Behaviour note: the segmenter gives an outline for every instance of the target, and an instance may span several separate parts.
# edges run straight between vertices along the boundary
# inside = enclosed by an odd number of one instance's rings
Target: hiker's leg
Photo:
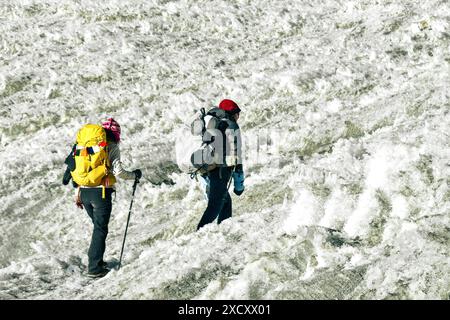
[[[231,170],[228,168],[217,168],[209,173],[210,184],[210,188],[208,201],[208,205],[198,225],[197,230],[205,225],[214,221],[222,211],[228,192],[227,189],[227,185],[230,179],[231,175]]]
[[[80,193],[80,197],[83,205],[92,222],[93,222],[93,215],[94,209],[91,203],[91,197],[89,193],[86,188],[81,188]]]
[[[210,223],[214,221],[217,217],[221,211],[224,204],[225,197],[227,192],[227,181],[220,172],[220,168],[217,168],[209,173],[210,187],[207,207],[198,225],[197,230],[205,225]]]
[[[218,219],[218,223],[219,225],[222,221],[227,219],[231,217],[232,215],[232,200],[230,195],[228,191],[227,192],[225,198],[224,204],[220,213],[219,214]]]
[[[102,188],[91,188],[86,190],[88,190],[93,208],[93,223],[94,225],[91,242],[88,253],[89,261],[89,272],[96,272],[101,271],[103,264],[103,257],[105,250],[106,239],[108,232],[108,226],[112,208],[112,203],[111,199],[112,189],[107,189],[105,195],[105,199],[102,198]]]

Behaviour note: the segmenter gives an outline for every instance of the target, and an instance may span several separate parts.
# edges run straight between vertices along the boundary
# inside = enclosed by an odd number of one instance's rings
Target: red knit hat
[[[228,99],[225,99],[221,101],[219,105],[219,108],[231,114],[235,114],[241,112],[241,110],[237,104],[233,101]]]

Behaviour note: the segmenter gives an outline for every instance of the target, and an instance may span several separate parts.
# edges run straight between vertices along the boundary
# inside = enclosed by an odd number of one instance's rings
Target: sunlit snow
[[[347,0],[197,0],[105,0],[0,0],[0,299],[450,299],[450,4],[440,0]],[[85,276],[92,227],[87,214],[75,207],[72,187],[62,185],[63,162],[82,123],[102,121],[112,115],[123,127],[121,150],[125,168],[142,168],[145,178],[137,188],[122,268],[94,282]],[[194,232],[206,205],[200,183],[177,169],[175,143],[198,109],[213,107],[226,97],[234,100],[244,109],[240,120],[245,146],[246,192],[240,197],[233,195],[233,218]],[[131,182],[120,180],[109,228],[105,258],[113,260],[119,257],[131,196]]]

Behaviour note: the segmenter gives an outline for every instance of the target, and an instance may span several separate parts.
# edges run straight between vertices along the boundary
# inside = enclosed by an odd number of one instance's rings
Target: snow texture
[[[155,0],[149,1],[127,0],[0,0],[0,299],[450,299],[450,93],[450,6],[447,0],[347,0],[256,0]],[[84,277],[92,227],[87,214],[74,206],[72,188],[61,184],[64,160],[82,123],[97,123],[111,115],[122,125],[121,152],[127,169],[142,168],[145,178],[137,189],[122,268],[95,282]],[[233,195],[233,218],[194,232],[206,205],[200,184],[178,169],[175,160],[176,140],[196,111],[217,105],[224,97],[233,99],[244,109],[240,120],[245,147],[246,192],[239,198]],[[131,182],[119,181],[109,228],[106,259],[119,258],[131,194]]]

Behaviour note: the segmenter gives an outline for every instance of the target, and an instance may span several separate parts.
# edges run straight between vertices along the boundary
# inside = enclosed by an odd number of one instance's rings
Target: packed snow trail
[[[318,1],[244,0],[116,1],[1,1],[0,10],[0,229],[0,299],[449,299],[450,295],[450,161],[449,70],[450,56],[450,9],[447,1]],[[94,282],[84,276],[92,227],[87,214],[74,206],[72,189],[61,185],[64,160],[82,123],[99,122],[112,115],[123,127],[121,149],[126,168],[143,168],[144,178],[136,193],[122,268]],[[176,134],[200,107],[211,107],[225,97],[237,101],[243,110],[240,121],[247,149],[245,162],[246,190],[240,198],[233,196],[233,219],[194,232],[206,204],[198,184],[177,169],[174,157]],[[118,259],[131,197],[131,181],[119,183],[107,240],[106,259]]]

